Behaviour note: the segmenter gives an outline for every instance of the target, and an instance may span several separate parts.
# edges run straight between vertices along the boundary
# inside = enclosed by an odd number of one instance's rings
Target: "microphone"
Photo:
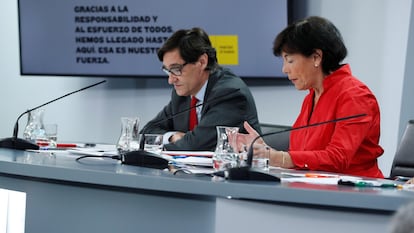
[[[152,168],[163,169],[168,168],[169,160],[162,157],[158,154],[147,151],[144,150],[145,138],[145,133],[149,127],[149,126],[153,126],[172,119],[184,113],[186,113],[193,109],[208,103],[213,103],[219,101],[228,96],[236,92],[240,91],[240,88],[231,90],[231,91],[225,94],[220,95],[212,99],[188,108],[178,112],[164,119],[161,119],[148,125],[141,130],[141,134],[140,145],[139,150],[126,152],[120,155],[120,159],[123,164]]]
[[[31,149],[36,150],[40,149],[38,145],[29,141],[19,138],[18,137],[18,122],[22,116],[32,111],[40,108],[51,103],[68,96],[103,83],[107,81],[103,79],[103,81],[90,85],[75,91],[69,93],[57,98],[47,102],[38,106],[28,110],[19,115],[14,126],[13,135],[12,137],[6,138],[0,140],[0,148],[8,148],[22,150]]]
[[[280,182],[280,178],[274,175],[260,171],[260,170],[252,168],[253,152],[253,147],[256,140],[263,137],[280,133],[297,130],[314,127],[316,126],[343,121],[364,116],[368,115],[364,113],[362,114],[358,114],[330,120],[316,123],[278,131],[274,132],[265,133],[258,136],[252,141],[248,151],[247,156],[246,166],[241,167],[231,168],[227,170],[215,172],[214,175],[220,176],[230,180],[245,180],[266,181],[273,181]]]

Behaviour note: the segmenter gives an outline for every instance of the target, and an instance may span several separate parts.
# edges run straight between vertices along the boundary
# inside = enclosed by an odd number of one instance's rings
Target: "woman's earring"
[[[315,67],[317,68],[319,65],[315,63],[314,66]]]

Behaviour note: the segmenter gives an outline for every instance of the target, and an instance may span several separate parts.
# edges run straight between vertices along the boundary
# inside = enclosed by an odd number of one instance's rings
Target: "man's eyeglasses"
[[[189,64],[190,63],[186,62],[183,64],[176,64],[175,66],[175,64],[169,69],[164,66],[163,65],[162,69],[168,76],[172,74],[176,76],[178,76],[182,75],[182,69],[183,69],[185,65]]]

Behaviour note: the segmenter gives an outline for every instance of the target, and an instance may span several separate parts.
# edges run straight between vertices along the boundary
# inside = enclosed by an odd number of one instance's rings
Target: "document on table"
[[[214,152],[208,151],[162,151],[162,155],[171,157],[171,161],[178,170],[184,170],[193,174],[209,174],[214,173],[212,155],[213,157]]]
[[[81,155],[91,155],[95,156],[112,155],[118,155],[118,152],[115,145],[107,144],[97,144],[96,146],[92,147],[86,147],[84,148],[80,147],[68,149],[67,151],[72,154]]]
[[[355,179],[358,177],[345,176],[341,176],[333,174],[325,173],[298,173],[282,172],[281,175],[282,175],[281,180],[282,183],[297,182],[309,183],[314,184],[322,184],[337,185],[339,180],[342,179]]]
[[[176,163],[180,163],[190,165],[197,166],[212,167],[213,165],[212,159],[211,158],[199,157],[193,157],[189,156],[191,157],[185,157],[175,158],[171,159]]]
[[[338,183],[339,177],[337,178],[317,178],[299,177],[291,177],[287,178],[281,178],[281,182],[283,183],[296,182],[300,182],[314,184],[322,184],[337,185]]]
[[[376,188],[391,188],[404,189],[404,185],[400,184],[400,183],[384,179],[366,178],[355,176],[343,175],[339,175],[327,173],[297,173],[281,172],[282,176],[281,181],[283,183],[295,182],[299,182],[313,184],[341,185],[353,186],[361,188],[367,187]],[[408,187],[405,188],[408,189]]]
[[[162,154],[169,155],[174,157],[175,156],[190,156],[203,157],[207,157],[211,158],[213,156],[214,152],[210,151],[162,151]]]

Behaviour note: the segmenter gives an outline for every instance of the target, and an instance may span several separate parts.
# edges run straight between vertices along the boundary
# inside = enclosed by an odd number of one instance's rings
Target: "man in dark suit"
[[[244,120],[250,123],[256,130],[260,131],[255,102],[249,89],[243,81],[229,70],[218,65],[215,51],[206,32],[198,27],[188,30],[178,30],[170,37],[158,51],[159,60],[163,63],[162,69],[168,74],[168,83],[174,86],[170,102],[159,112],[157,116],[144,126],[145,133],[164,133],[164,145],[166,150],[214,150],[216,145],[216,126],[236,126],[242,128]],[[197,113],[196,126],[192,129],[189,123],[191,111],[185,111],[190,108],[191,97],[197,97]]]

